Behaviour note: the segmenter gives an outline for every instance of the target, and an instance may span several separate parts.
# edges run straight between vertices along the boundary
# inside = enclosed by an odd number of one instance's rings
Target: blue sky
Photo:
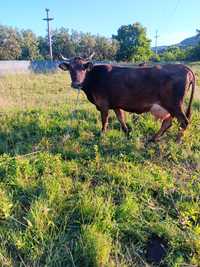
[[[80,31],[103,35],[109,37],[117,33],[117,29],[122,25],[131,24],[137,21],[147,28],[148,37],[152,39],[152,45],[154,46],[154,39],[156,28],[159,36],[158,45],[174,44],[187,37],[195,35],[196,28],[200,28],[200,0],[125,0],[76,0],[35,0],[31,1],[25,0],[14,1],[8,0],[6,1],[1,1],[0,18],[0,24],[13,26],[18,28],[31,29],[38,35],[45,35],[46,26],[42,18],[45,17],[45,9],[47,6],[50,10],[50,14],[55,18],[52,24],[52,28],[58,28],[62,26]]]

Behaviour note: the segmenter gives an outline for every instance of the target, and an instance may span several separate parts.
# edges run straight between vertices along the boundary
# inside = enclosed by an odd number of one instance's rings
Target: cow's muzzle
[[[81,83],[73,82],[72,81],[71,86],[72,88],[77,89],[81,89],[82,86]]]

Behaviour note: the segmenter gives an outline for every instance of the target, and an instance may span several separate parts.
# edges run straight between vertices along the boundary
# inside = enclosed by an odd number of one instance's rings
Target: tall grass
[[[175,141],[178,125],[175,121],[173,127],[159,143],[147,144],[147,138],[161,126],[148,113],[133,120],[132,115],[127,113],[127,122],[133,128],[129,139],[124,136],[113,113],[110,118],[109,125],[110,130],[103,136],[99,135],[101,129],[99,114],[93,105],[88,102],[83,94],[81,94],[78,110],[74,112],[77,93],[70,88],[70,79],[63,73],[45,75],[25,75],[0,77],[0,102],[1,106],[0,125],[0,266],[31,266],[35,267],[46,266],[108,267],[113,266],[148,266],[146,254],[149,240],[154,234],[162,238],[168,243],[167,254],[162,263],[166,266],[200,266],[200,198],[200,122],[200,103],[197,96],[194,103],[192,121],[180,146]]]

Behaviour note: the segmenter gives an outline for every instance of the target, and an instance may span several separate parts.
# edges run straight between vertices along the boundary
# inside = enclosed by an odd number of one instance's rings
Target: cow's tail
[[[189,101],[188,107],[186,111],[186,115],[189,120],[191,116],[191,108],[194,95],[195,85],[195,76],[192,70],[188,68],[190,71],[192,75],[192,80],[191,78],[189,85],[189,89],[191,86],[191,93]]]

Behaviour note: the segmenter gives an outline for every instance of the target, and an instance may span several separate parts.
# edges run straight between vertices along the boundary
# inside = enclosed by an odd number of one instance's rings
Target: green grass
[[[127,122],[133,128],[129,139],[124,136],[112,111],[109,123],[110,130],[103,136],[99,134],[101,129],[100,116],[93,105],[81,94],[77,111],[74,112],[77,94],[70,87],[69,77],[62,73],[45,75],[10,76],[0,78],[0,102],[1,106],[0,125],[0,266],[8,267],[15,266],[39,267],[43,266],[110,267],[147,266],[146,251],[149,237],[155,234],[166,240],[168,244],[167,254],[163,262],[169,266],[200,266],[200,122],[200,105],[198,88],[194,103],[192,120],[180,146],[175,140],[179,125],[175,121],[173,126],[159,143],[146,144],[146,140],[161,126],[148,113],[133,120],[132,115],[127,113]]]

